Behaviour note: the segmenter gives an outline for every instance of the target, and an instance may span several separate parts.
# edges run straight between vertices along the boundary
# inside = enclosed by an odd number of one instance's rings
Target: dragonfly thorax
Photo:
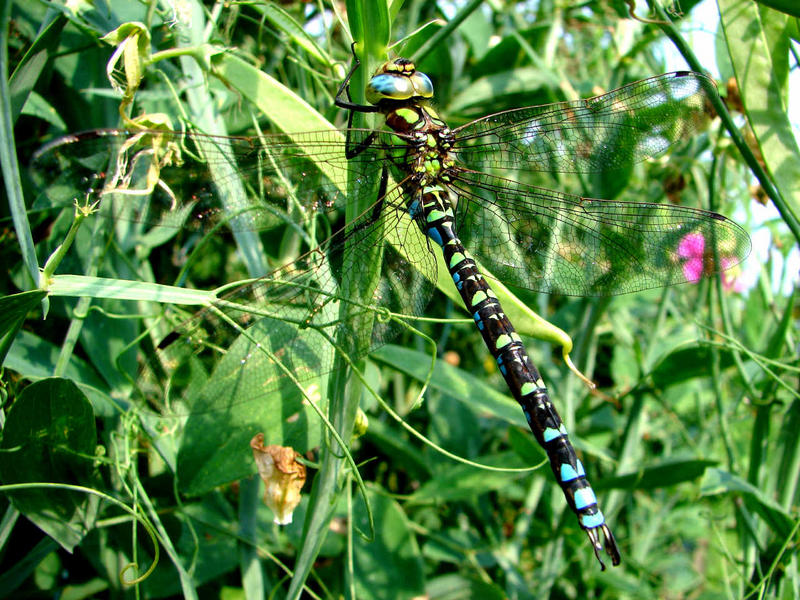
[[[397,134],[397,145],[406,147],[401,160],[397,162],[397,166],[408,175],[411,175],[416,185],[428,185],[435,182],[448,180],[448,170],[454,166],[455,162],[451,152],[454,141],[454,133],[436,114],[431,107],[420,104],[411,104],[394,108],[386,112],[386,124]]]

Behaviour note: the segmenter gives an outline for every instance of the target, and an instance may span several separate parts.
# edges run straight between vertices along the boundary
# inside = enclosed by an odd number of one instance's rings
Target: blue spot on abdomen
[[[576,509],[580,510],[597,503],[596,497],[591,487],[588,487],[577,490],[574,495]]]
[[[426,231],[426,235],[438,245],[443,247],[443,242],[440,234],[437,229],[432,227]]]

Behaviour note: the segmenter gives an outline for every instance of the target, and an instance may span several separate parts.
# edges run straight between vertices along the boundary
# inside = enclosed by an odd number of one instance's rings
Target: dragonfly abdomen
[[[540,374],[531,361],[520,337],[505,314],[499,301],[455,232],[453,211],[449,192],[444,186],[436,185],[425,189],[420,200],[422,223],[426,235],[441,247],[450,274],[467,308],[473,316],[485,342],[515,398],[522,407],[530,428],[536,439],[546,452],[555,477],[563,491],[570,507],[577,516],[581,527],[587,532],[599,561],[603,547],[615,566],[620,563],[620,555],[613,536],[598,505],[595,493],[588,481],[582,464],[569,440],[565,426],[552,403]],[[598,532],[602,532],[603,543]]]

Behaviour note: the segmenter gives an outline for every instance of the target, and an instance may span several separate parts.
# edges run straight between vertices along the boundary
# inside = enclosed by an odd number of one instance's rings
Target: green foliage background
[[[137,402],[137,373],[155,354],[150,335],[170,329],[162,316],[209,302],[209,290],[261,274],[284,261],[291,249],[271,238],[222,234],[205,240],[112,233],[91,216],[74,232],[72,210],[56,215],[27,210],[36,194],[26,170],[35,149],[59,135],[92,128],[125,126],[121,117],[161,112],[209,133],[248,135],[260,130],[303,131],[345,126],[346,114],[333,106],[333,97],[351,61],[350,39],[362,42],[368,66],[355,74],[352,87],[356,101],[370,72],[389,54],[414,57],[436,86],[438,111],[454,126],[493,111],[589,96],[665,71],[665,51],[676,47],[692,69],[701,70],[712,60],[692,47],[691,1],[678,6],[637,6],[634,20],[623,2],[326,2],[106,2],[9,2],[3,8],[0,153],[5,190],[1,252],[10,276],[3,281],[0,317],[4,365],[0,453],[0,596],[118,597],[603,598],[792,598],[800,595],[797,554],[800,400],[798,393],[796,275],[773,268],[776,254],[788,255],[799,239],[800,157],[789,119],[787,77],[798,68],[798,10],[792,1],[719,0],[715,50],[725,102],[708,132],[629,172],[586,178],[551,177],[547,185],[591,197],[669,200],[718,211],[745,226],[768,231],[772,254],[749,257],[762,263],[753,288],[734,292],[715,280],[609,299],[547,297],[517,290],[517,300],[574,336],[573,362],[600,386],[590,394],[547,343],[525,338],[576,444],[623,554],[622,566],[602,573],[473,325],[460,307],[438,292],[426,314],[444,319],[419,324],[440,355],[432,369],[431,345],[410,332],[361,361],[362,379],[336,371],[323,393],[295,396],[311,478],[291,525],[279,529],[264,504],[246,440],[263,430],[272,444],[291,441],[280,400],[221,418],[222,409],[167,424]],[[308,402],[319,402],[347,444],[350,461]],[[766,223],[753,223],[755,196],[779,210]],[[537,332],[525,308],[516,323],[522,332]],[[121,43],[129,44],[124,63],[109,62]],[[394,421],[376,395],[403,420]],[[114,67],[116,92],[106,75]]]

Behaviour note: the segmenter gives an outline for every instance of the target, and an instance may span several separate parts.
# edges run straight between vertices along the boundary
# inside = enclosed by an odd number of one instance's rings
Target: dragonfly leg
[[[348,236],[372,226],[381,216],[385,203],[388,184],[388,169],[384,166],[381,173],[381,177],[375,203],[372,206],[370,219],[358,219],[353,226],[340,230],[331,237],[333,245],[343,245]]]
[[[351,231],[357,231],[363,228],[371,225],[380,218],[383,210],[387,187],[388,187],[388,170],[385,165],[381,172],[381,178],[379,184],[378,192],[376,196],[377,199],[372,208],[372,214],[370,219],[365,222],[359,224]]]
[[[353,111],[365,113],[374,113],[379,111],[378,106],[368,105],[362,105],[353,102],[350,94],[349,83],[354,73],[359,67],[361,63],[356,54],[355,49],[356,42],[351,43],[351,49],[353,56],[353,64],[340,86],[335,98],[334,103],[338,107],[351,111],[348,125],[348,129],[351,124]],[[346,95],[346,100],[341,97]]]
[[[349,111],[346,132],[345,155],[348,160],[357,156],[371,145],[377,134],[376,132],[371,132],[364,140],[360,141],[356,144],[352,141],[353,121],[355,112],[368,113],[379,112],[376,106],[356,104],[352,102],[349,85],[350,80],[355,72],[361,64],[355,52],[355,42],[352,43],[351,48],[354,60],[353,64],[340,86],[335,99],[335,105]],[[343,94],[347,99],[342,99]]]
[[[351,112],[348,121],[348,127],[346,131],[345,154],[346,158],[349,160],[357,156],[368,148],[376,138],[377,132],[372,132],[363,140],[354,144],[351,135],[353,130],[351,126],[352,124],[353,113]]]
[[[388,184],[388,168],[384,165],[381,172],[381,177],[378,190],[377,200],[373,208],[373,212],[371,222],[376,221],[380,216],[382,212]]]

